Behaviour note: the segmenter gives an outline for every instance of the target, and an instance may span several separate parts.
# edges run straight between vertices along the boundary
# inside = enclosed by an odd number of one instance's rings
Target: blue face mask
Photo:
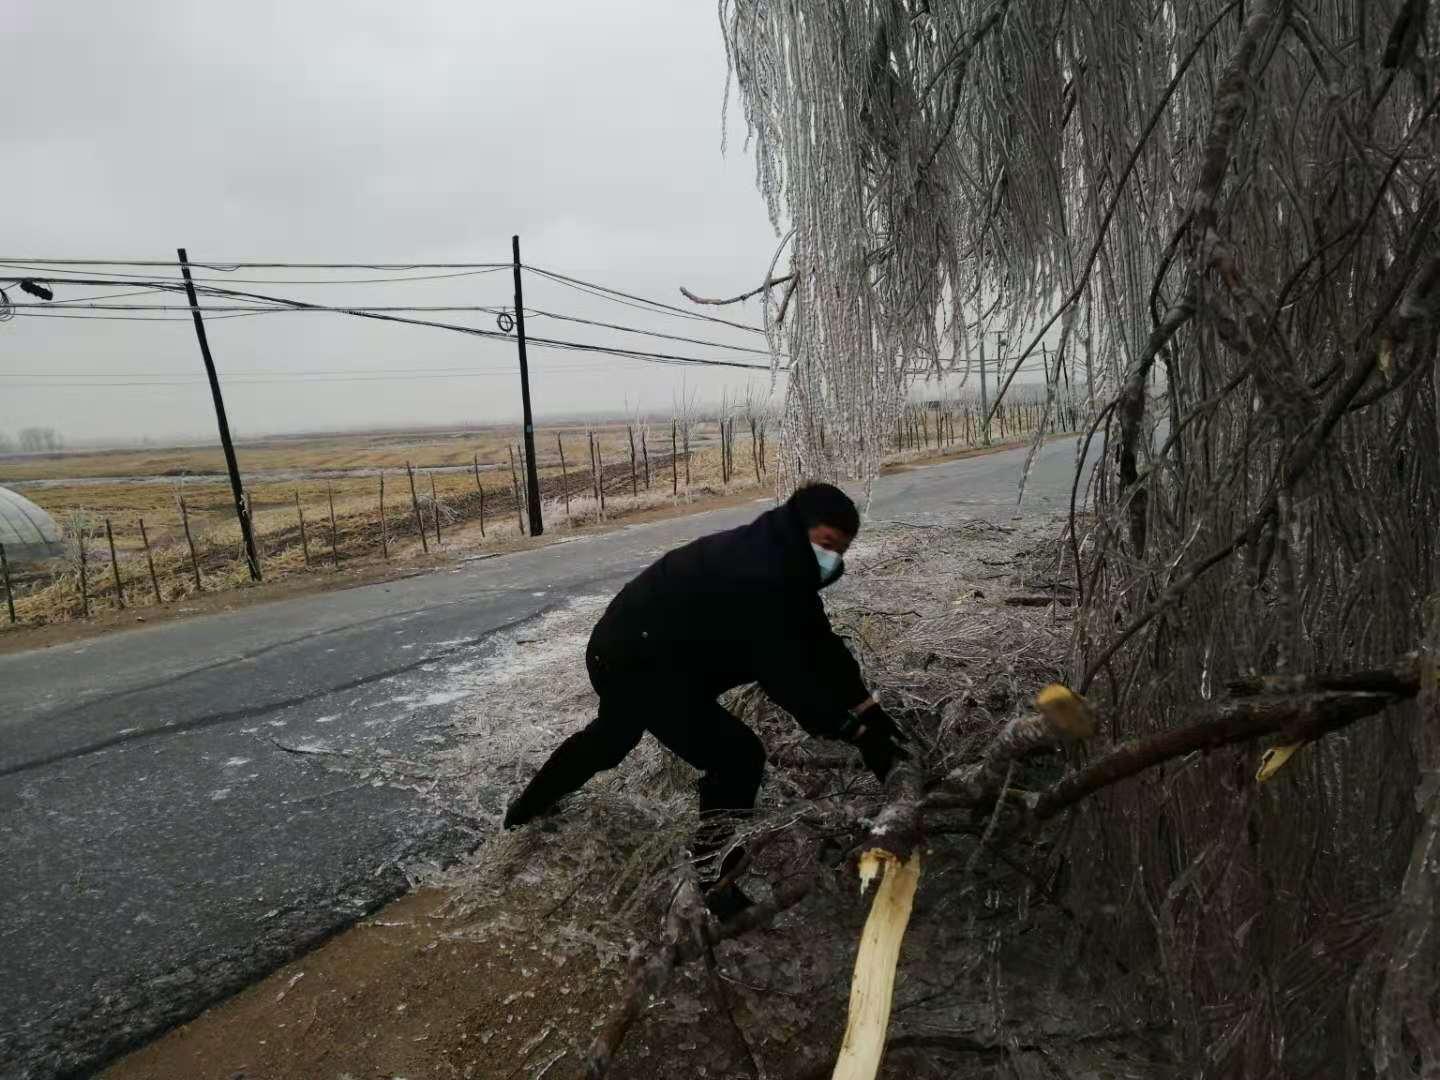
[[[828,584],[839,575],[843,566],[843,557],[837,553],[824,548],[812,542],[811,546],[820,569],[821,581],[822,585]]]

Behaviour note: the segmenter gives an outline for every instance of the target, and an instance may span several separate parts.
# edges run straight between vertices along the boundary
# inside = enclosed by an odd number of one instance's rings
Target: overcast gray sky
[[[480,2],[131,2],[10,0],[3,8],[0,59],[11,95],[0,135],[0,194],[7,212],[0,256],[168,258],[183,244],[194,260],[482,262],[508,260],[511,233],[520,233],[527,263],[679,304],[678,284],[711,293],[735,293],[760,280],[776,242],[733,118],[728,158],[720,153],[725,56],[713,4],[694,0],[555,0],[543,4]],[[358,425],[514,420],[519,410],[513,346],[425,328],[393,327],[337,315],[296,313],[211,320],[208,325],[234,428],[248,434]],[[0,432],[38,423],[61,428],[72,441],[213,432],[195,339],[187,318],[144,322],[18,317],[0,325]],[[667,410],[683,376],[708,399],[746,383],[745,372],[689,371],[599,356],[535,350],[533,384],[538,413],[614,413],[629,403]],[[331,304],[511,304],[509,271],[420,283],[270,287],[274,293]],[[763,339],[703,323],[656,317],[551,283],[527,280],[526,306],[724,342],[763,345]],[[606,343],[621,340],[608,331],[535,317],[530,334]],[[662,340],[626,337],[632,347],[704,357],[726,353]],[[311,271],[206,273],[210,279],[364,277]],[[355,372],[363,381],[257,382],[305,372]],[[68,285],[56,299],[94,296],[107,290]],[[754,303],[720,312],[751,323],[758,318]],[[493,328],[489,315],[432,315]],[[178,303],[176,296],[156,294],[117,302]],[[478,378],[442,370],[473,366]]]

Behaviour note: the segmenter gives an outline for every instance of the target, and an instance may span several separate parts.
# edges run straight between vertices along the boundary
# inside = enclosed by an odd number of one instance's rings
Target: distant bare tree
[[[761,483],[768,473],[768,465],[766,455],[766,445],[767,431],[771,414],[771,408],[768,396],[757,394],[755,384],[752,382],[747,385],[744,401],[740,409],[749,431],[751,439],[751,457],[757,483]]]
[[[52,427],[28,427],[20,430],[18,438],[18,445],[21,452],[51,452],[61,450],[64,445],[63,437]]]
[[[690,495],[691,473],[691,436],[698,414],[698,391],[690,389],[687,383],[683,381],[675,401],[675,418],[678,425],[683,461],[687,501]]]
[[[630,405],[627,397],[626,405],[628,434],[631,442],[632,456],[638,450],[645,489],[649,490],[651,483],[648,449],[648,434],[649,422],[646,414],[638,401],[634,406]]]
[[[0,453],[9,453],[14,451],[15,447],[14,440],[6,433],[0,430]]]

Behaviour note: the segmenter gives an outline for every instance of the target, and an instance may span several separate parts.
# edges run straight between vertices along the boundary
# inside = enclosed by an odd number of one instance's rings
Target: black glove
[[[906,760],[909,756],[902,745],[908,739],[882,707],[877,704],[867,709],[857,718],[854,728],[860,734],[850,736],[849,740],[859,749],[866,765],[882,783],[897,760]]]

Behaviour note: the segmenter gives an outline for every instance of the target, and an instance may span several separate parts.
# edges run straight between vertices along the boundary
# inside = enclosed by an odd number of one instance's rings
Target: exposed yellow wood
[[[1048,684],[1036,696],[1035,703],[1040,712],[1050,720],[1053,728],[1060,734],[1073,739],[1083,739],[1093,736],[1097,726],[1094,711],[1085,699],[1062,684]]]
[[[1256,781],[1262,783],[1267,781],[1283,768],[1294,753],[1307,744],[1303,741],[1285,745],[1281,745],[1269,748],[1263,753],[1258,771],[1256,775]]]
[[[876,1076],[885,1046],[900,948],[908,924],[920,872],[920,859],[918,850],[903,864],[888,852],[875,848],[862,854],[859,867],[862,892],[879,875],[880,881],[860,941],[852,980],[847,1027],[832,1080],[872,1080]]]

